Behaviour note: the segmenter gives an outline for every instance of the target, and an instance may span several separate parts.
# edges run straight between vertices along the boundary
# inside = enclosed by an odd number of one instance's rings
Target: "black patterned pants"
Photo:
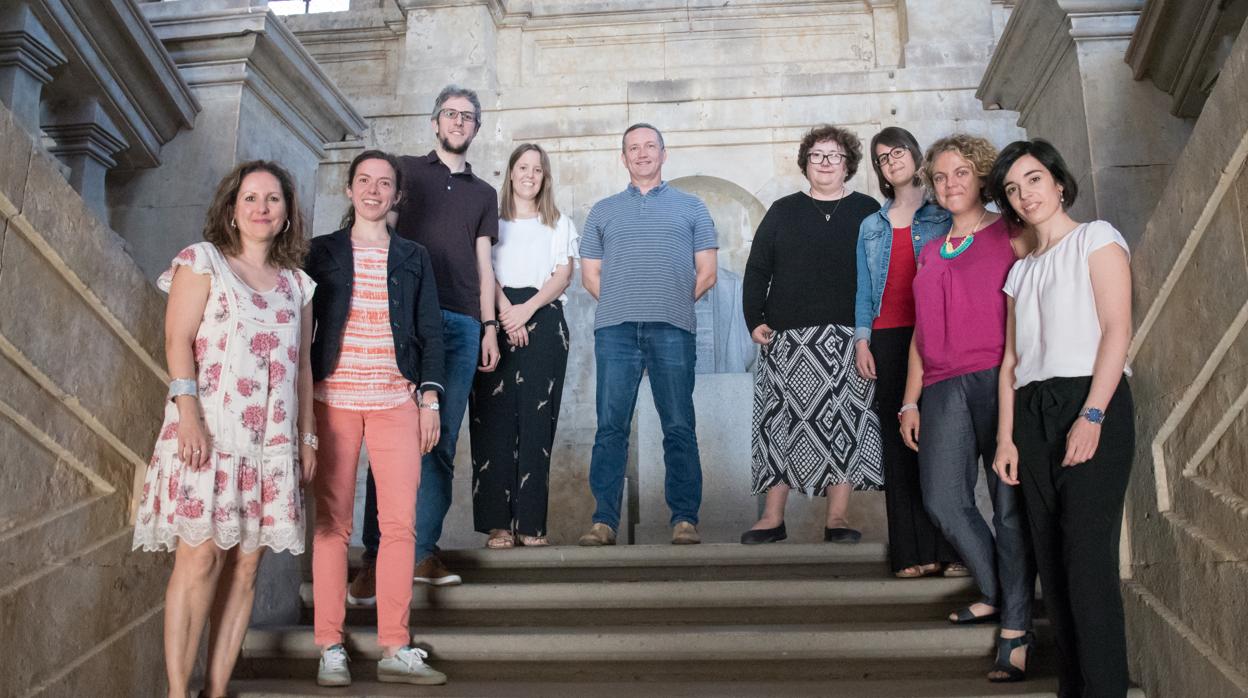
[[[560,300],[540,308],[527,323],[529,338],[528,346],[513,346],[500,336],[500,361],[495,372],[476,374],[469,404],[473,481],[474,529],[485,534],[496,528],[530,536],[546,536],[549,468],[569,349],[569,333]],[[537,288],[506,288],[503,292],[513,304],[523,303],[537,293]]]

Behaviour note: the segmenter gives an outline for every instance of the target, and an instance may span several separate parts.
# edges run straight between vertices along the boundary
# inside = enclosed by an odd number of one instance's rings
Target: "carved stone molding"
[[[119,130],[98,101],[92,98],[71,107],[54,110],[43,124],[43,130],[55,143],[48,149],[70,168],[69,183],[103,219],[107,218],[105,179],[107,172],[117,165],[116,156],[126,148],[127,144]]]
[[[324,144],[358,134],[367,128],[366,122],[328,77],[291,31],[262,3],[257,5],[248,0],[168,0],[142,6],[155,32],[173,57],[187,82],[193,86],[231,84],[243,84],[255,92],[314,151],[323,154]]]
[[[1216,81],[1233,42],[1248,16],[1248,3],[1216,0],[1148,0],[1125,56],[1137,79],[1149,79],[1161,90],[1172,96],[1171,114],[1182,117],[1193,117],[1199,114]]]
[[[39,108],[44,86],[52,80],[50,71],[66,63],[67,59],[35,16],[27,4],[16,4],[0,10],[0,100],[7,104],[24,128],[36,137],[39,132]]]
[[[68,63],[45,89],[44,101],[74,106],[85,97],[95,98],[127,146],[117,157],[118,165],[126,170],[158,166],[160,149],[181,131],[192,126],[199,106],[189,88],[148,24],[136,0],[29,0],[30,7],[68,59]]]

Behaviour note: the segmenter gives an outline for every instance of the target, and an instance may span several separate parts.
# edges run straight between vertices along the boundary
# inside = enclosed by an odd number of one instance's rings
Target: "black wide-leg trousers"
[[[901,407],[908,370],[909,348],[914,327],[903,327],[875,330],[872,334],[871,349],[875,362],[877,376],[875,397],[881,428],[890,563],[893,573],[911,566],[938,563],[961,562],[959,555],[931,520],[924,506],[921,489],[917,453],[905,446],[902,440],[897,412]]]
[[[496,528],[534,537],[546,535],[549,473],[552,448],[558,419],[569,348],[569,333],[560,300],[540,308],[528,322],[528,345],[512,346],[503,334],[500,338],[500,360],[495,372],[476,374],[470,400],[470,433],[473,473],[474,529],[485,534]],[[503,288],[505,294],[512,304],[523,303],[536,294],[537,288]]]
[[[1107,406],[1097,449],[1089,462],[1063,468],[1067,433],[1077,419],[1089,392],[1091,377],[1055,378],[1023,386],[1016,392],[1014,438],[1019,452],[1020,480],[1047,611],[1055,635],[1059,662],[1059,695],[1064,698],[1123,698],[1129,687],[1124,618],[1120,587],[1119,548],[1124,502],[1135,444],[1133,399],[1125,376]]]

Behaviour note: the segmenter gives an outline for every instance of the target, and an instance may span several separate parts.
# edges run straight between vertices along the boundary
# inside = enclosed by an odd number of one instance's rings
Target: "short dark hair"
[[[811,148],[818,142],[827,141],[834,141],[845,150],[846,156],[846,181],[852,178],[856,172],[862,156],[861,141],[856,135],[846,129],[826,124],[820,124],[807,132],[803,137],[799,145],[798,164],[801,173],[805,176]]]
[[[482,122],[482,107],[477,93],[470,89],[451,83],[442,89],[435,100],[435,104],[431,113],[431,121],[436,121],[445,102],[454,97],[464,97],[473,105],[476,124],[474,134],[479,132]]]
[[[664,138],[660,130],[656,127],[648,123],[643,122],[639,122],[631,125],[627,128],[623,134],[621,142],[623,152],[625,149],[625,140],[628,134],[636,130],[643,129],[649,129],[654,131],[657,135],[661,151],[665,149],[665,143]]]
[[[1057,149],[1049,142],[1043,139],[1036,139],[1015,141],[1004,148],[995,161],[988,178],[988,188],[991,196],[1002,214],[1011,223],[1018,227],[1026,225],[1021,217],[1009,203],[1005,190],[1005,179],[1010,169],[1018,159],[1026,155],[1031,155],[1045,167],[1058,185],[1062,188],[1062,205],[1065,210],[1075,203],[1078,191],[1077,182]]]
[[[872,163],[872,167],[879,181],[881,191],[885,197],[891,199],[895,197],[895,190],[892,184],[884,176],[876,155],[877,146],[884,145],[891,149],[899,147],[903,148],[910,153],[915,165],[914,185],[918,186],[922,182],[920,173],[923,163],[922,152],[916,138],[906,129],[894,126],[890,126],[883,129],[874,136],[871,141],[868,154]]]

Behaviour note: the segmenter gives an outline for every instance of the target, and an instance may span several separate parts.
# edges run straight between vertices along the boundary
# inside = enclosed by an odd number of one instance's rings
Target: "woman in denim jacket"
[[[890,557],[893,573],[900,578],[915,578],[943,572],[948,576],[965,576],[967,572],[957,554],[925,512],[921,494],[916,453],[903,445],[898,417],[907,376],[908,353],[915,322],[912,286],[919,250],[930,241],[945,234],[950,228],[950,213],[927,199],[918,172],[923,160],[915,136],[900,127],[886,127],[871,140],[872,165],[886,199],[881,210],[862,221],[857,246],[857,286],[855,304],[855,347],[857,371],[865,378],[875,379],[877,404],[882,433]]]

